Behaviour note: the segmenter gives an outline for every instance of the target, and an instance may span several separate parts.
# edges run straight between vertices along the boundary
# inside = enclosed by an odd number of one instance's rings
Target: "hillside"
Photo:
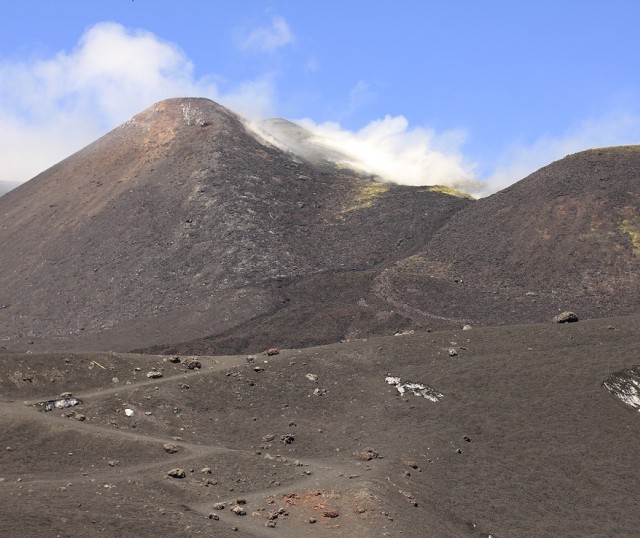
[[[333,304],[340,325],[317,338],[305,320],[287,317],[283,324],[293,344],[338,341],[348,329],[349,319],[361,317],[358,290],[371,287],[372,270],[418,251],[440,226],[470,201],[430,191],[377,183],[324,162],[313,164],[261,140],[232,112],[206,99],[173,99],[156,104],[92,144],[0,198],[0,250],[4,259],[0,280],[0,316],[3,346],[15,349],[125,349],[190,340],[227,331],[280,310],[293,299],[281,296],[280,287],[292,285],[303,290],[293,306],[300,309],[317,309],[325,292],[348,281],[355,291],[352,302]],[[392,332],[398,322],[376,309],[363,314],[374,322],[366,324],[366,331]],[[251,345],[269,346],[257,334]],[[316,289],[317,278],[322,280],[326,289]],[[308,286],[305,277],[316,279]]]
[[[571,155],[547,166],[508,188],[469,206],[455,215],[438,231],[421,252],[400,262],[380,276],[392,296],[407,307],[432,318],[435,326],[451,323],[476,323],[485,324],[547,321],[561,310],[573,309],[586,319],[636,313],[640,304],[640,145],[592,150]]]

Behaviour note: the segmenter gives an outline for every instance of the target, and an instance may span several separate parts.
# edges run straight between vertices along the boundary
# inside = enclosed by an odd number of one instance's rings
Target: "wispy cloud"
[[[252,30],[240,40],[239,44],[241,49],[263,52],[272,52],[291,43],[296,39],[294,35],[285,19],[279,16],[274,16],[270,26],[256,28]]]
[[[349,93],[349,113],[353,113],[360,108],[369,104],[376,100],[376,94],[368,83],[363,80],[359,80]]]
[[[129,30],[116,23],[100,23],[87,30],[74,50],[60,52],[52,57],[0,63],[0,163],[0,180],[24,181],[70,154],[153,103],[166,98],[181,96],[200,96],[212,98],[248,117],[261,117],[273,113],[274,91],[273,82],[268,76],[243,82],[222,93],[210,77],[198,79],[194,78],[192,62],[177,45],[160,39],[150,32],[139,30]]]
[[[525,177],[544,166],[569,154],[593,148],[621,145],[640,144],[640,115],[623,111],[615,111],[582,121],[568,129],[563,133],[555,135],[549,134],[542,136],[530,144],[517,143],[506,149],[496,165],[495,170],[486,180],[486,185],[483,194],[491,194]]]

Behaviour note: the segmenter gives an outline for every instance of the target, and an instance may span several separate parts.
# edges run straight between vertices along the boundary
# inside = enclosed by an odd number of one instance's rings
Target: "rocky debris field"
[[[106,353],[2,353],[0,364],[0,516],[0,536],[140,536],[470,536],[480,537],[633,536],[640,524],[637,484],[640,480],[638,430],[640,415],[628,396],[638,377],[640,317],[628,317],[572,323],[553,323],[421,333],[358,340],[308,349],[235,356],[167,356]]]

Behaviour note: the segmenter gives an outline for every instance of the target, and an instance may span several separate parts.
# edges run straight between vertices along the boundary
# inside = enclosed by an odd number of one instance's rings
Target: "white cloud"
[[[271,26],[256,28],[251,31],[240,42],[240,48],[247,50],[254,50],[262,52],[272,52],[279,48],[292,43],[295,39],[294,35],[286,21],[281,16],[275,16],[272,20]]]
[[[74,50],[61,52],[49,58],[0,63],[0,180],[25,181],[155,102],[166,98],[182,96],[208,97],[231,107],[239,113],[251,117],[260,117],[272,112],[274,91],[270,78],[247,81],[222,94],[210,78],[194,79],[192,63],[176,45],[162,40],[150,32],[139,30],[131,31],[116,23],[100,23],[90,28],[82,37]]]

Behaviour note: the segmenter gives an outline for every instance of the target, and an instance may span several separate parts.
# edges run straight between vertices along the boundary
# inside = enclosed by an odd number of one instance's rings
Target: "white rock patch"
[[[640,366],[635,366],[629,370],[618,372],[613,374],[603,382],[603,386],[614,396],[618,398],[626,404],[636,409],[640,412]]]
[[[401,395],[408,391],[412,392],[416,396],[425,398],[431,401],[436,402],[443,398],[443,394],[423,384],[411,382],[402,382],[400,377],[394,376],[386,376],[385,380],[387,384],[395,386],[398,391]]]

